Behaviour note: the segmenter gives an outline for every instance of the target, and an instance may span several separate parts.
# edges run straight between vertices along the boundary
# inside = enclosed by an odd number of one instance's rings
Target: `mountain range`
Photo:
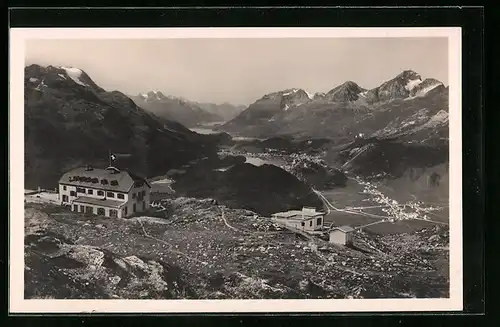
[[[129,219],[108,219],[104,217],[84,217],[63,207],[25,201],[24,298],[182,299],[357,298],[449,298],[449,233],[447,227],[428,228],[420,219],[390,222],[418,200],[440,208],[432,219],[449,219],[449,166],[448,87],[433,78],[423,79],[414,71],[406,71],[372,89],[366,89],[349,80],[325,93],[312,94],[297,88],[266,94],[245,109],[227,104],[218,105],[197,103],[151,91],[134,97],[115,91],[103,90],[80,68],[31,65],[24,68],[24,91],[25,188],[55,188],[62,173],[78,166],[89,165],[105,168],[108,164],[109,152],[130,154],[127,159],[119,159],[112,165],[158,181],[167,178],[171,196],[162,199],[162,210],[154,210]],[[273,213],[306,207],[326,210],[320,191],[332,200],[323,224],[358,226],[354,244],[347,246],[330,245],[314,235],[314,240],[288,230],[268,219]],[[217,120],[231,120],[216,128],[229,133],[198,134],[185,127]],[[249,164],[252,152],[265,163],[282,158],[283,164]],[[246,139],[231,137],[239,134],[254,137]],[[378,216],[372,224],[367,217]]]
[[[199,103],[194,101],[190,101],[181,97],[165,96],[161,91],[151,91],[134,96],[130,98],[139,106],[160,116],[170,120],[176,121],[187,127],[192,127],[203,123],[218,122],[226,121],[232,118],[244,110],[245,106],[237,106],[227,103],[220,104],[208,103]]]
[[[367,90],[350,80],[332,89],[326,93],[317,93],[313,95],[299,88],[289,89],[268,94],[257,100],[238,116],[218,128],[235,135],[265,138],[280,135],[293,135],[297,137],[327,137],[338,140],[349,140],[358,135],[387,136],[401,129],[425,138],[423,130],[440,125],[447,125],[448,99],[448,88],[440,81],[430,78],[422,80],[421,76],[413,71],[407,70],[375,88]],[[432,119],[433,123],[425,124]]]

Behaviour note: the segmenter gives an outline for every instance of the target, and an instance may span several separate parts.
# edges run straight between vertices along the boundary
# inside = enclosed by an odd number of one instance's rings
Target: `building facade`
[[[293,228],[305,231],[317,231],[323,229],[324,219],[324,213],[320,212],[317,212],[315,208],[303,207],[302,210],[293,210],[285,212],[281,212],[273,214],[271,218],[278,223],[280,223]]]
[[[151,186],[146,180],[134,174],[111,167],[104,169],[96,169],[89,167],[77,168],[66,173],[62,176],[59,182],[59,198],[61,205],[70,205],[72,211],[103,216],[110,217],[126,217],[139,212],[144,212],[150,208],[150,194]]]
[[[342,226],[340,227],[336,227],[332,228],[329,232],[329,239],[330,243],[338,244],[343,245],[347,245],[352,244],[353,240],[353,234],[354,230],[352,227],[348,226]]]

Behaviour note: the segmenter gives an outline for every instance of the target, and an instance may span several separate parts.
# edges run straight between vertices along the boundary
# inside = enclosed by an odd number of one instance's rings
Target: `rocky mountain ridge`
[[[427,107],[417,108],[418,105],[425,105],[425,101],[420,101],[420,98],[430,98],[430,112],[434,113],[435,109],[447,111],[447,97],[448,90],[442,82],[429,78],[422,80],[421,76],[413,71],[407,69],[395,77],[370,90],[364,89],[354,82],[348,81],[332,89],[326,93],[317,93],[312,96],[300,89],[285,90],[266,95],[252,104],[241,114],[218,129],[237,135],[264,138],[279,135],[293,135],[301,137],[327,137],[336,139],[343,138],[348,139],[360,134],[374,133],[385,126],[378,126],[369,130],[364,130],[358,127],[359,122],[377,120],[379,116],[384,117],[384,121],[389,124],[400,114],[405,114],[405,107],[411,107],[414,112]],[[387,111],[393,112],[393,117],[387,117]],[[437,94],[442,97],[438,100]],[[398,110],[392,108],[397,106]],[[426,118],[431,119],[431,115]]]
[[[193,159],[215,153],[214,148],[197,135],[179,123],[162,118],[140,108],[126,95],[117,91],[108,92],[96,85],[84,71],[79,68],[31,65],[26,67],[24,80],[25,88],[25,183],[27,187],[54,187],[62,173],[76,166],[87,164],[98,166],[108,165],[108,151],[130,154],[130,160],[119,163],[122,168],[133,170],[145,176],[151,176],[184,164]]]

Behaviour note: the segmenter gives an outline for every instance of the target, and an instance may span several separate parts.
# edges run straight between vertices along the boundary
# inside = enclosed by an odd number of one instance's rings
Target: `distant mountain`
[[[317,93],[312,96],[300,89],[286,90],[266,95],[252,104],[243,112],[232,120],[223,125],[219,129],[235,135],[265,138],[280,135],[293,135],[297,137],[326,137],[338,140],[349,140],[360,133],[367,134],[375,133],[394,120],[398,120],[415,115],[422,109],[421,116],[416,124],[424,123],[440,110],[447,112],[447,88],[440,82],[431,78],[423,80],[417,73],[407,70],[390,80],[373,89],[367,90],[350,80],[325,93]],[[395,121],[391,126],[395,127],[399,123]]]
[[[261,128],[271,127],[271,129],[266,134],[271,135],[278,131],[273,129],[270,123],[276,115],[287,112],[292,108],[294,109],[306,103],[311,102],[314,96],[301,89],[288,89],[282,91],[271,93],[266,95],[252,104],[245,110],[229,122],[223,125],[220,129],[227,132],[236,134],[257,136],[263,132],[258,130]]]
[[[348,81],[343,84],[331,90],[326,94],[322,98],[328,101],[333,102],[350,102],[358,100],[360,96],[364,96],[366,90],[361,87],[352,81]]]
[[[377,102],[389,101],[396,99],[402,99],[406,98],[410,96],[412,90],[422,82],[421,76],[415,72],[411,70],[405,70],[394,78],[381,84],[381,85],[375,88],[368,91],[366,95],[367,100],[372,103]]]
[[[198,103],[190,101],[180,97],[166,96],[160,91],[151,91],[134,96],[131,96],[132,100],[139,106],[161,117],[178,122],[188,127],[192,127],[202,123],[224,121],[224,118],[216,113],[203,109]]]
[[[242,105],[235,105],[225,102],[221,104],[209,103],[203,102],[205,103],[196,102],[197,105],[204,110],[217,116],[222,118],[223,121],[228,121],[239,115],[242,111],[246,109],[246,106]]]
[[[62,172],[79,165],[90,164],[97,166],[104,166],[108,164],[108,151],[131,154],[130,159],[126,162],[117,162],[117,167],[131,169],[146,176],[164,173],[169,169],[180,166],[191,160],[215,152],[197,134],[190,131],[181,124],[154,115],[137,106],[129,97],[118,91],[107,92],[96,84],[85,72],[78,68],[31,65],[25,68],[25,181],[26,187],[55,187]]]

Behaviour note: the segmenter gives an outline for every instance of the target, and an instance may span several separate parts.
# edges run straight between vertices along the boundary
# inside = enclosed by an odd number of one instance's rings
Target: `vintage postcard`
[[[222,28],[64,29],[14,28],[10,30],[10,303],[12,313],[151,312],[331,312],[462,311],[461,28]]]

